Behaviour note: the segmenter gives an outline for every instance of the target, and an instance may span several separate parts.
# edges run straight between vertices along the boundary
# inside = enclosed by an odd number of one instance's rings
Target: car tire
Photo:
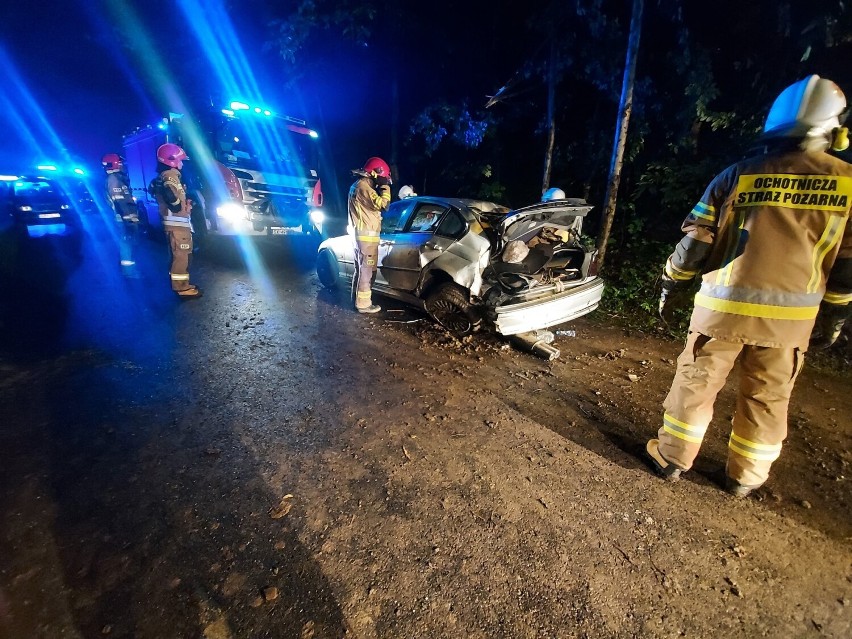
[[[445,282],[429,295],[425,302],[425,308],[428,314],[441,326],[458,336],[466,336],[476,331],[479,325],[474,308],[469,301],[468,293],[461,287],[451,282]]]
[[[321,283],[326,289],[334,290],[339,287],[339,265],[336,257],[330,249],[323,249],[317,254],[316,272]]]

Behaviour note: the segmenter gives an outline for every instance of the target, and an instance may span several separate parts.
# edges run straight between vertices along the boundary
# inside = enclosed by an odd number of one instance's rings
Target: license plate
[[[287,233],[288,229],[284,227],[271,227],[270,230],[271,230],[271,234],[276,235],[283,235]]]

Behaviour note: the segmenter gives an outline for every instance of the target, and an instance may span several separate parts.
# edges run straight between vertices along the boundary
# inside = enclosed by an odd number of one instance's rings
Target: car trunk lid
[[[555,201],[543,202],[511,211],[503,220],[500,227],[500,232],[504,243],[516,240],[528,241],[538,233],[542,228],[553,227],[565,230],[574,229],[578,231],[582,219],[594,207],[577,198]]]

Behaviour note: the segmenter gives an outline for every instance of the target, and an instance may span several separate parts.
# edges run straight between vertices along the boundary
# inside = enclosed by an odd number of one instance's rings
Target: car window
[[[17,181],[14,186],[16,195],[20,197],[33,197],[49,195],[55,195],[56,191],[51,183],[44,181],[30,181]]]
[[[454,209],[450,209],[440,222],[435,233],[437,235],[457,239],[463,236],[466,231],[468,226],[466,221],[462,216],[460,212]]]
[[[448,207],[439,204],[431,203],[421,203],[415,208],[411,217],[411,221],[408,227],[409,232],[422,232],[433,233],[437,228],[442,215],[448,210]]]
[[[382,215],[382,224],[381,233],[384,234],[401,232],[414,207],[415,202],[402,201],[398,201],[391,204],[388,209]]]

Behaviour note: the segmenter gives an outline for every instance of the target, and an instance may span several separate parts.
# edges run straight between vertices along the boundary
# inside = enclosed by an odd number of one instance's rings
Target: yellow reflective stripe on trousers
[[[844,305],[849,304],[852,300],[852,293],[846,294],[836,293],[830,292],[826,292],[823,298],[824,301],[831,304],[840,305]]]
[[[707,429],[707,426],[696,426],[688,424],[673,417],[666,412],[664,415],[664,431],[676,437],[689,442],[700,444]]]
[[[845,226],[845,216],[833,215],[832,214],[821,237],[814,247],[812,261],[812,274],[807,287],[807,292],[816,292],[822,280],[822,265],[826,255],[831,250],[842,235],[840,232]]]
[[[189,279],[189,274],[172,274],[170,273],[171,280],[176,281],[188,281]]]
[[[780,455],[782,444],[764,444],[751,441],[732,433],[729,442],[729,448],[733,451],[742,456],[751,459],[761,461],[775,461]]]
[[[367,290],[369,291],[357,291],[356,293],[356,297],[360,299],[370,299],[371,297],[371,291]]]
[[[783,320],[810,320],[816,318],[820,306],[807,306],[803,307],[787,306],[781,306],[748,302],[736,301],[715,298],[699,292],[695,298],[695,305],[710,310],[744,316]]]

